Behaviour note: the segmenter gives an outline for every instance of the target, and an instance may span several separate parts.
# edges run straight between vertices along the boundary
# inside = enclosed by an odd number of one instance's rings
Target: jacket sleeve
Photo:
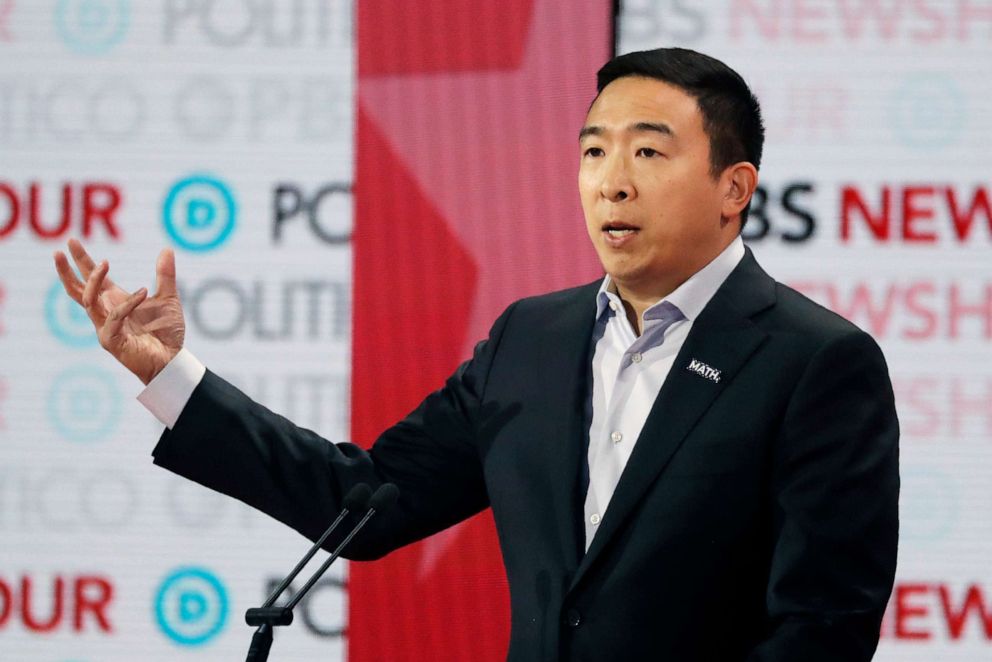
[[[370,522],[344,555],[355,560],[369,560],[446,528],[484,509],[489,504],[474,438],[479,409],[492,361],[513,306],[495,322],[488,339],[477,344],[472,358],[461,365],[441,389],[427,396],[414,411],[380,436],[369,451],[350,443],[333,443],[265,408],[209,370],[203,377],[172,430],[165,431],[153,452],[154,462],[170,471],[240,500],[286,524],[314,541],[338,514],[342,498],[356,484],[366,482],[374,489],[384,482],[396,483],[401,493],[395,506]],[[324,546],[331,550],[338,540],[332,536]]]
[[[893,584],[896,564],[898,525],[898,426],[890,381],[882,353],[872,338],[863,332],[853,332],[828,343],[813,356],[792,397],[774,450],[772,490],[774,520],[771,564],[765,602],[774,627],[748,658],[748,662],[835,661],[855,662],[871,660],[877,646],[881,621]]]

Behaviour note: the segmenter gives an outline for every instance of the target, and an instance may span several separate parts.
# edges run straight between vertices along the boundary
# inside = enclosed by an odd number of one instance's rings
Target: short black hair
[[[615,57],[602,66],[597,74],[597,96],[610,82],[626,76],[638,76],[656,79],[680,88],[696,100],[702,116],[704,129],[710,140],[710,173],[715,179],[726,167],[745,160],[759,169],[764,139],[764,130],[759,103],[742,77],[719,59],[688,49],[680,48],[661,48],[651,50],[633,52]],[[746,222],[750,203],[741,211],[741,229]]]

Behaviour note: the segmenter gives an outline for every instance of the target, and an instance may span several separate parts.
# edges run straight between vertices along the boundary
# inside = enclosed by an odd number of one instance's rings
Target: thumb
[[[175,258],[174,252],[170,248],[165,248],[160,253],[157,260],[156,269],[156,297],[169,297],[177,295]]]

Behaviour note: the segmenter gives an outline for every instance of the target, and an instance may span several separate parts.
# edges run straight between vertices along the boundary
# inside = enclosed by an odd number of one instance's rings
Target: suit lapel
[[[576,300],[546,322],[544,332],[536,336],[542,339],[539,364],[543,367],[539,379],[545,396],[541,399],[544,410],[541,417],[543,427],[542,440],[546,442],[546,453],[543,460],[547,467],[554,521],[557,525],[568,573],[573,572],[578,565],[583,536],[580,528],[581,506],[577,493],[578,483],[585,451],[586,420],[585,409],[590,388],[591,338],[594,329],[596,308],[595,297],[600,280],[578,289]]]
[[[571,586],[575,587],[623,525],[699,419],[723,390],[729,387],[734,376],[763,342],[767,335],[751,323],[749,316],[775,303],[774,281],[762,271],[748,248],[745,256],[697,318],[658,395],[591,545],[580,563]],[[693,359],[720,370],[719,382],[687,370]]]

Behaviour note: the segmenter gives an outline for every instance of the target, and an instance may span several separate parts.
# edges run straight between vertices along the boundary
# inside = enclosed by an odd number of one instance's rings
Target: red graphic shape
[[[431,391],[440,387],[458,363],[467,322],[464,311],[469,307],[474,292],[476,266],[451,233],[443,219],[405,171],[387,143],[359,105],[357,124],[361,147],[358,151],[354,192],[355,204],[353,314],[352,439],[367,445],[389,425],[405,416]]]
[[[360,106],[357,116],[361,143],[356,166],[354,260],[353,366],[352,389],[352,438],[367,445],[388,425],[404,416],[429,392],[439,387],[458,362],[467,322],[465,314],[473,295],[475,266],[430,203],[417,188]],[[429,660],[435,645],[424,632],[446,633],[444,659],[467,659],[481,654],[483,660],[504,657],[508,638],[508,597],[498,548],[492,542],[491,515],[475,517],[464,532],[465,544],[453,549],[458,561],[437,565],[429,577],[413,575],[421,553],[419,546],[409,546],[374,564],[351,565],[349,651],[351,660]],[[486,595],[489,616],[496,615],[495,626],[481,630],[456,627],[474,607],[473,593]],[[389,622],[388,637],[379,625]]]
[[[522,57],[535,0],[501,0],[497,2],[479,2],[475,0],[451,0],[424,2],[396,2],[392,0],[362,0],[358,5],[359,78],[387,74],[470,71],[516,68]]]
[[[352,439],[365,445],[409,411],[456,368],[506,305],[519,297],[587,282],[602,273],[585,231],[576,188],[578,157],[577,134],[595,90],[595,70],[608,58],[612,34],[611,6],[600,1],[552,2],[500,3],[500,15],[491,23],[478,3],[449,0],[429,4],[435,23],[406,21],[395,3],[359,3],[358,131],[355,197]],[[468,659],[493,662],[505,659],[509,630],[508,591],[491,516],[488,512],[374,563],[350,565],[348,647],[352,662]],[[445,34],[445,43],[438,45],[435,34]]]

